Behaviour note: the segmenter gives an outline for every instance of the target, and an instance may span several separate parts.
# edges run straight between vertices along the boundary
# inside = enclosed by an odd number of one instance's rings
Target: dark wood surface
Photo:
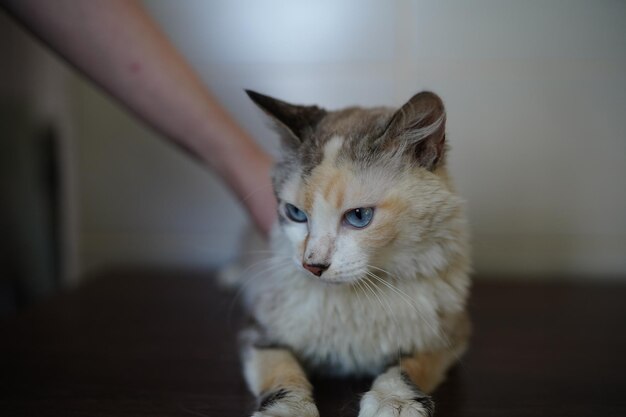
[[[232,294],[221,292],[207,274],[178,271],[145,272],[128,271],[103,274],[75,290],[60,295],[0,324],[0,416],[247,416],[254,409],[254,399],[248,394],[240,373],[234,337],[240,321]],[[495,284],[479,282],[475,286],[470,304],[475,330],[470,350],[442,387],[435,394],[437,416],[604,416],[626,416],[626,287],[617,285]],[[366,390],[369,382],[356,380],[315,380],[316,396],[322,417],[357,415],[359,394]]]

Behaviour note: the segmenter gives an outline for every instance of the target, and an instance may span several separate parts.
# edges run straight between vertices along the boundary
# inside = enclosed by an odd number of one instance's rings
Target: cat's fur
[[[332,112],[313,106],[296,106],[250,91],[249,97],[274,119],[282,139],[282,156],[272,174],[278,204],[279,223],[271,234],[271,253],[263,268],[249,270],[251,278],[242,288],[245,304],[256,324],[242,333],[244,373],[251,390],[260,399],[256,416],[318,416],[306,372],[376,376],[371,390],[362,397],[360,416],[430,416],[434,405],[427,395],[443,380],[445,373],[464,351],[470,331],[465,306],[469,285],[469,253],[462,204],[453,189],[446,170],[445,113],[440,97],[428,92],[418,93],[398,110],[350,108]],[[359,229],[347,224],[345,215],[350,209],[371,207],[375,211],[369,226]],[[286,203],[292,204],[306,214],[306,222],[295,222],[286,215]]]

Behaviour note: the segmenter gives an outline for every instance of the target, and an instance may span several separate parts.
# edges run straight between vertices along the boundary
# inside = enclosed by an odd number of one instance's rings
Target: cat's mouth
[[[308,279],[325,284],[334,285],[339,285],[348,282],[347,280],[338,277],[331,273],[327,274],[318,275],[309,271],[302,267],[302,270],[307,278]]]
[[[335,280],[323,279],[318,280],[323,284],[325,285],[332,286],[338,286],[348,283],[345,281]]]
[[[352,263],[349,268],[334,268],[333,265],[324,266],[320,265],[308,265],[297,258],[293,258],[296,268],[301,271],[306,279],[325,284],[336,286],[356,283],[363,279],[363,270]]]
[[[353,284],[361,279],[361,277],[350,274],[350,275],[338,273],[334,271],[328,271],[320,275],[315,274],[309,271],[302,267],[303,272],[307,279],[313,280],[322,284],[328,284],[326,285],[336,286],[349,284]]]

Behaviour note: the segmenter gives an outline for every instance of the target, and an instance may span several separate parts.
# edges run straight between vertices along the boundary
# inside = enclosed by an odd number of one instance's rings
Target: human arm
[[[273,161],[238,125],[209,92],[196,74],[166,38],[139,3],[133,0],[0,0],[0,4],[53,49],[156,130],[206,163],[226,182],[246,208],[260,230],[267,234],[275,218],[275,203],[268,174]]]

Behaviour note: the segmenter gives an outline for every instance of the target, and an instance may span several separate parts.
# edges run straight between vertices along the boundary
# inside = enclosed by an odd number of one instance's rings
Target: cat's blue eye
[[[287,217],[293,221],[297,222],[302,223],[307,221],[307,216],[304,212],[293,205],[286,202],[285,207],[285,213]]]
[[[372,208],[356,208],[345,213],[344,218],[346,223],[356,228],[363,228],[369,225],[373,217],[374,209]]]

